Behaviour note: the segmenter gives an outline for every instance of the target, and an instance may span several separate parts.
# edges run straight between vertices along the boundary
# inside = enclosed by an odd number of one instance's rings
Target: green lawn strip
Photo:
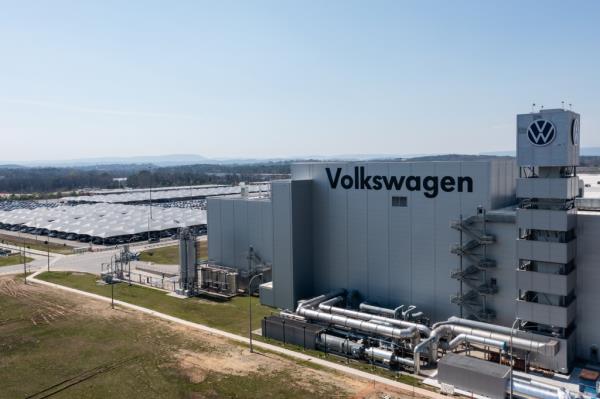
[[[20,253],[19,255],[5,256],[0,257],[0,267],[6,266],[10,266],[14,265],[23,264],[23,262],[29,263],[33,261],[33,259],[29,257],[23,257]]]
[[[24,295],[15,297],[0,293],[0,355],[0,379],[2,386],[0,397],[12,398],[27,397],[61,382],[89,372],[101,366],[114,364],[122,360],[126,361],[114,369],[97,374],[52,396],[54,398],[101,398],[128,399],[134,397],[158,397],[167,399],[200,397],[207,398],[294,398],[313,397],[326,397],[335,391],[332,385],[303,387],[299,384],[290,383],[292,375],[285,371],[264,374],[259,372],[236,376],[213,372],[203,381],[194,383],[178,366],[173,354],[182,349],[198,352],[213,352],[216,348],[149,320],[136,319],[116,310],[114,316],[102,316],[77,310],[73,303],[41,293],[35,293],[36,306],[32,306],[30,297]],[[44,321],[43,315],[49,312],[48,308],[57,305],[74,311]]]
[[[125,283],[119,283],[114,286],[115,299],[130,303],[186,320],[202,324],[240,335],[246,336],[248,332],[248,305],[249,297],[241,296],[235,297],[229,301],[221,302],[206,299],[196,298],[181,299],[168,296],[164,291],[133,285],[129,286]],[[98,276],[90,274],[67,272],[46,272],[38,275],[39,279],[77,289],[101,295],[107,297],[111,297],[111,287],[107,285],[97,285]],[[263,317],[271,314],[274,309],[261,305],[258,299],[254,297],[252,306],[253,324],[254,328],[258,328]]]
[[[171,245],[173,246],[168,246],[145,250],[140,253],[140,261],[152,262],[158,264],[179,264],[179,245]],[[207,241],[198,241],[197,254],[198,259],[206,259],[208,256]]]

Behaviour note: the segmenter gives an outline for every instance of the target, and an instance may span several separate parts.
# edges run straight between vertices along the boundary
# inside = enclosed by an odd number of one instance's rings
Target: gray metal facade
[[[488,248],[488,256],[496,261],[496,266],[487,275],[497,283],[498,291],[487,298],[488,306],[496,311],[495,324],[511,326],[518,311],[517,306],[528,304],[516,300],[519,289],[559,295],[572,291],[576,284],[577,299],[575,307],[556,308],[545,315],[536,310],[530,318],[564,317],[567,322],[575,317],[577,328],[569,340],[561,340],[560,363],[575,356],[590,359],[600,345],[600,320],[597,315],[600,307],[600,212],[564,212],[554,215],[553,211],[530,212],[526,209],[516,209],[515,185],[518,179],[515,163],[511,161],[488,162],[356,163],[310,163],[293,165],[291,180],[272,182],[272,200],[217,198],[208,200],[209,257],[227,266],[245,268],[247,246],[252,245],[262,257],[273,262],[273,286],[269,302],[280,308],[294,309],[297,300],[341,288],[356,290],[366,299],[391,308],[400,304],[414,304],[435,322],[459,314],[459,308],[449,300],[458,292],[459,283],[449,276],[459,266],[459,258],[449,251],[459,240],[459,232],[449,227],[452,220],[473,215],[480,204],[494,221],[488,224],[488,233],[495,237],[495,243]],[[518,226],[528,226],[532,223],[550,230],[576,227],[577,247],[564,246],[563,251],[577,251],[576,274],[559,275],[518,270],[520,251],[544,251],[539,248],[519,248]],[[423,191],[355,189],[332,188],[326,172],[327,167],[334,171],[342,167],[342,174],[353,175],[355,166],[364,166],[367,175],[404,176],[470,176],[473,180],[473,192],[439,192],[435,198],[426,198]],[[406,196],[405,206],[393,206],[393,197]]]
[[[273,218],[271,201],[265,200],[256,200],[250,201],[242,198],[224,197],[210,198],[206,201],[211,210],[207,217],[207,226],[210,237],[209,244],[209,259],[217,261],[221,265],[244,270],[248,270],[248,254],[249,246],[253,247],[257,254],[266,262],[273,262]]]
[[[514,201],[516,169],[513,161],[495,161],[491,162],[416,162],[330,163],[295,164],[292,169],[292,179],[308,179],[312,181],[312,241],[313,245],[312,264],[312,292],[316,294],[340,287],[356,290],[365,298],[385,306],[404,304],[416,305],[437,321],[457,313],[457,306],[450,303],[450,297],[458,292],[458,283],[450,279],[451,271],[458,267],[458,257],[450,253],[450,246],[458,242],[458,232],[450,228],[450,221],[458,219],[462,213],[465,217],[475,214],[478,205],[490,209],[506,206]],[[355,167],[365,166],[365,175],[398,176],[419,176],[422,180],[427,176],[467,176],[473,179],[472,192],[439,192],[435,198],[427,198],[422,191],[408,191],[405,186],[398,190],[380,190],[332,188],[326,170],[334,171],[342,167],[342,174],[354,175]],[[393,206],[393,197],[406,197],[406,206]],[[510,247],[514,245],[513,235],[503,244]],[[504,250],[497,254],[504,257]],[[278,199],[274,193],[273,202]]]

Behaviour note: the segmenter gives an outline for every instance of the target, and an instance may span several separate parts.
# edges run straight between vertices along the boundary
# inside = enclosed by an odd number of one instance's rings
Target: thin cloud
[[[85,107],[63,104],[50,102],[30,100],[4,99],[0,98],[0,103],[19,105],[23,105],[50,108],[70,112],[99,114],[132,117],[148,117],[190,119],[197,119],[197,116],[183,114],[147,112],[143,112],[123,110],[107,109],[103,108]]]

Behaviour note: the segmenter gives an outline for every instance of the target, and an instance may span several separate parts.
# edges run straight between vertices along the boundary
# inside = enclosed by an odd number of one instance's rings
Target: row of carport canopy
[[[227,195],[237,195],[242,193],[242,186],[210,186],[208,187],[192,187],[173,190],[157,189],[147,189],[143,191],[135,190],[137,191],[108,194],[101,194],[85,196],[64,197],[60,201],[72,203],[113,203],[118,204],[135,203],[156,202],[169,201]],[[270,184],[250,184],[245,186],[248,193],[268,192],[270,189]]]
[[[160,232],[177,229],[183,227],[206,226],[206,211],[197,209],[152,207],[117,204],[98,203],[96,204],[85,204],[74,206],[62,206],[51,208],[21,209],[10,211],[0,211],[0,222],[5,229],[18,226],[29,227],[49,232],[58,232],[103,239],[111,237],[117,237],[132,236],[150,232]]]

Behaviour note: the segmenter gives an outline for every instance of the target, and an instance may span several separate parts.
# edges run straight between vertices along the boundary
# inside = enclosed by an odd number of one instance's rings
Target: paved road
[[[110,247],[112,248],[102,248],[102,251],[94,252],[86,252],[78,254],[64,255],[50,253],[50,270],[59,271],[76,271],[97,274],[101,274],[101,265],[104,263],[110,263],[112,257],[120,252],[120,248]],[[34,262],[28,263],[28,272],[34,272],[41,269],[46,270],[47,266],[47,252],[32,250],[27,250],[27,256],[34,258]],[[138,252],[153,248],[176,245],[176,242],[168,241],[151,244],[141,244],[131,247],[131,251]],[[0,274],[14,274],[23,272],[23,264],[19,265],[0,267]],[[132,270],[137,265],[143,266],[148,264],[145,262],[132,262]],[[22,248],[7,245],[2,246],[16,250],[20,250]],[[201,236],[198,241],[206,241],[206,236]],[[167,272],[171,272],[173,268],[169,268]]]

